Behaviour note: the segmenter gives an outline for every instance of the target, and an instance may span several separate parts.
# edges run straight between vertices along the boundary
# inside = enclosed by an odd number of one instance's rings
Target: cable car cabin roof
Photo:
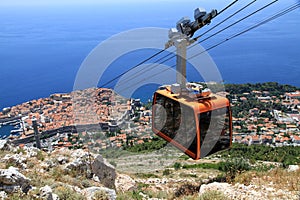
[[[178,94],[173,94],[170,89],[167,85],[166,89],[160,89],[155,92],[171,99],[180,103],[188,106],[192,108],[199,113],[207,112],[213,110],[230,106],[230,103],[228,99],[219,95],[213,94],[207,97],[199,98],[191,98],[187,96],[183,96]]]

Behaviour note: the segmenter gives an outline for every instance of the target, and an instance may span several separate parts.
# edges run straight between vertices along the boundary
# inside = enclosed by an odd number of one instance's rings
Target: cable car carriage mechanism
[[[166,48],[175,45],[177,51],[176,74],[177,83],[170,85],[162,86],[154,93],[153,100],[153,105],[152,126],[153,132],[182,151],[190,157],[196,160],[219,151],[227,149],[231,147],[232,135],[232,118],[231,114],[230,103],[227,98],[214,94],[203,84],[199,83],[186,83],[186,56],[187,46],[195,42],[191,38],[197,30],[208,24],[217,15],[217,11],[213,10],[209,13],[202,9],[197,8],[194,13],[195,22],[191,22],[188,18],[182,18],[177,24],[176,28],[170,29],[169,34],[170,40],[166,43]]]

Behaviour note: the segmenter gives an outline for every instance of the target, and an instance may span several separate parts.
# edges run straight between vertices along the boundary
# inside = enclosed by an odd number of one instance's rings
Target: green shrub
[[[185,154],[184,154],[180,156],[179,159],[186,160],[188,160],[190,157]]]
[[[275,166],[271,164],[270,165],[264,164],[257,164],[253,169],[258,172],[265,172],[270,170],[274,168],[275,168]]]
[[[117,167],[117,163],[115,161],[111,161],[109,162],[112,166]]]
[[[92,186],[92,185],[89,180],[85,179],[81,181],[81,187],[83,188],[87,188]]]
[[[227,180],[228,182],[232,182],[236,176],[237,175],[242,173],[243,172],[250,170],[251,168],[250,164],[245,159],[239,158],[236,158],[228,160],[225,162],[220,163],[219,170],[220,170],[226,173]]]
[[[181,167],[181,163],[176,162],[175,164],[174,162],[174,166],[173,166],[175,170],[179,170]]]
[[[41,161],[44,161],[45,158],[42,151],[37,151],[37,153],[36,158]]]
[[[74,191],[69,187],[60,186],[55,189],[54,193],[57,194],[60,200],[85,200],[85,199],[83,195],[79,194]]]
[[[20,191],[18,193],[14,193],[10,195],[8,195],[8,199],[11,200],[32,200],[34,197],[30,195],[27,195],[23,193]]]
[[[156,199],[171,199],[169,198],[170,194],[169,194],[165,191],[156,191],[148,190],[144,192],[146,193],[146,194],[149,198]]]
[[[192,174],[188,173],[189,174],[184,173],[180,173],[179,176],[182,177],[190,177],[197,178],[197,175],[196,174]]]
[[[61,181],[62,179],[62,177],[65,173],[65,171],[59,167],[55,167],[51,169],[50,174],[54,180],[55,179],[57,181]]]
[[[199,200],[229,200],[229,198],[225,196],[222,192],[218,191],[211,190],[213,191],[208,191],[203,193],[200,197]]]
[[[5,166],[6,170],[7,169],[10,167],[17,167],[15,163],[13,162],[7,162]]]
[[[143,188],[147,188],[151,185],[144,183],[138,182],[137,184],[137,188],[138,190],[142,190]]]
[[[19,153],[26,154],[26,151],[22,148],[18,148],[16,153],[19,154]]]
[[[151,173],[146,174],[148,173],[136,173],[135,175],[140,178],[145,178],[143,179],[152,178],[159,178],[159,176]]]
[[[185,196],[194,195],[199,193],[200,186],[191,184],[186,184],[182,185],[177,189],[176,190],[174,193],[175,197],[180,197]]]
[[[97,200],[109,200],[109,197],[105,191],[101,190],[100,190],[96,192],[95,193],[92,199]]]
[[[289,165],[295,165],[300,164],[300,156],[299,158],[300,151],[300,147],[285,146],[281,147],[271,147],[263,145],[255,145],[247,146],[242,144],[238,144],[234,143],[232,147],[232,148],[219,154],[226,158],[229,157],[242,157],[251,161],[252,163],[257,160],[267,161],[274,162],[279,162],[283,163],[284,168],[285,167]]]
[[[139,193],[139,191],[132,191],[124,193],[119,193],[117,196],[117,200],[130,200],[128,199],[133,200],[142,200],[143,198]]]
[[[163,171],[163,175],[166,176],[170,175],[171,173],[170,169],[166,169]]]
[[[204,169],[219,169],[219,165],[221,164],[217,163],[199,163],[201,164],[187,165],[183,165],[182,168],[187,169],[201,168]]]
[[[132,152],[147,153],[152,152],[156,150],[160,150],[161,149],[167,145],[167,142],[164,140],[158,137],[154,137],[151,142],[146,142],[142,144],[134,144],[136,145],[126,147],[126,151]]]

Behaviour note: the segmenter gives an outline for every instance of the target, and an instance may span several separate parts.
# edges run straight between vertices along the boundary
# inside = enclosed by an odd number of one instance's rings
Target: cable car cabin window
[[[173,140],[183,146],[184,148],[189,150],[196,154],[197,152],[197,138],[195,117],[194,110],[188,106],[178,103],[178,102],[164,96],[157,94],[156,99],[154,110],[155,114],[154,123],[154,128],[159,131],[165,136],[167,136],[170,141]]]
[[[201,154],[200,156],[201,158],[222,150],[230,148],[231,140],[230,128],[229,109],[227,108],[220,108],[222,109],[218,109],[203,113],[202,112],[199,116],[200,138]]]

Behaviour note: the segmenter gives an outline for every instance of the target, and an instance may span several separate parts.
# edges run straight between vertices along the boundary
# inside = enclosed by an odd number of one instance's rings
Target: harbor
[[[0,123],[0,139],[12,139],[20,137],[20,135],[24,132],[23,125],[20,119],[15,119],[11,121],[7,121]]]

